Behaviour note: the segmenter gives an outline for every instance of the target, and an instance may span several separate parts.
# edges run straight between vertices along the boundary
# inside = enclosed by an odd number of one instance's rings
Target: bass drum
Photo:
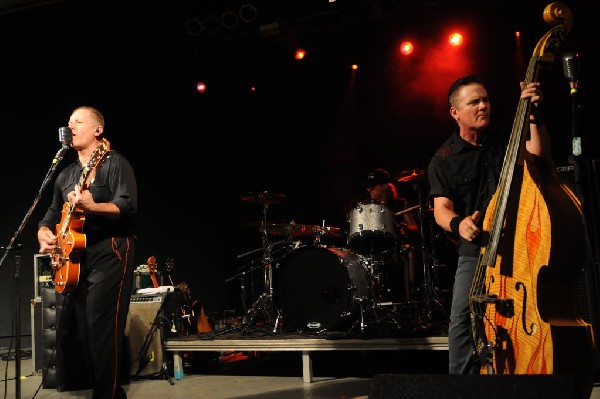
[[[321,332],[327,330],[341,331],[350,328],[353,322],[357,320],[360,312],[360,301],[369,298],[369,288],[367,272],[360,258],[348,250],[340,248],[331,248],[311,246],[305,246],[295,250],[282,259],[278,267],[276,288],[274,294],[276,304],[281,313],[284,327],[291,327],[304,332]]]

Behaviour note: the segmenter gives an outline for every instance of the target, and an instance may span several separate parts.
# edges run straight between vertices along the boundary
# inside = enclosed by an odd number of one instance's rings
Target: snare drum
[[[393,212],[385,206],[381,204],[370,203],[368,204],[359,204],[349,213],[349,230],[348,243],[352,251],[359,254],[376,254],[393,248],[396,242],[395,227],[395,221]]]

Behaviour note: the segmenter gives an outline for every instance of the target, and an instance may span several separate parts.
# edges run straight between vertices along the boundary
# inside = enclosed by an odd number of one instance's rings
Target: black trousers
[[[59,391],[68,390],[93,389],[93,399],[127,398],[122,386],[123,372],[121,368],[127,352],[124,347],[124,332],[128,314],[134,269],[135,241],[134,237],[115,237],[101,240],[85,248],[81,258],[79,282],[76,291],[65,296],[58,324],[57,340],[57,387]]]

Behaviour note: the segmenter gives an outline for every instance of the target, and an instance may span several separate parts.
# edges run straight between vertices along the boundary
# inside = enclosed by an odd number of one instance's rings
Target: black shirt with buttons
[[[432,158],[428,167],[428,177],[430,185],[429,197],[432,202],[435,197],[446,197],[454,202],[454,211],[461,216],[470,215],[478,209],[481,213],[478,224],[481,229],[486,208],[497,187],[506,149],[506,142],[499,136],[489,131],[477,146],[462,139],[457,132],[442,144]],[[478,256],[481,249],[481,235],[478,235],[477,239],[470,242],[461,238],[457,244],[458,255]]]

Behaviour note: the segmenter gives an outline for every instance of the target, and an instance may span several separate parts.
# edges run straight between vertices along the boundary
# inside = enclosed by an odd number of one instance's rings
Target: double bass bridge
[[[480,294],[471,296],[471,301],[475,303],[482,304],[492,304],[496,307],[496,312],[505,317],[509,318],[514,316],[514,299],[500,298],[496,295],[490,294]]]

